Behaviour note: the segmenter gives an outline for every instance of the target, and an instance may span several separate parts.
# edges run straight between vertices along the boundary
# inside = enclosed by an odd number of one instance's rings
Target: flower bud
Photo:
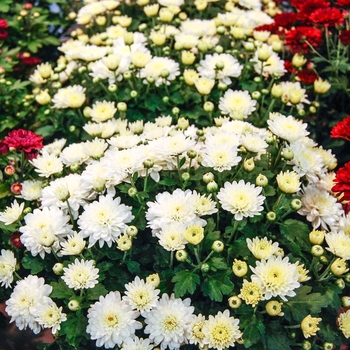
[[[252,98],[255,100],[259,100],[261,96],[261,93],[258,91],[254,91],[252,94]]]
[[[208,112],[212,112],[214,109],[214,104],[210,101],[206,101],[203,106],[204,111]]]
[[[215,178],[213,173],[209,172],[207,173],[205,173],[202,178],[204,182],[208,184],[209,183],[213,181],[214,181]]]
[[[55,274],[57,275],[61,275],[63,274],[63,270],[64,266],[62,263],[56,263],[53,267],[52,269]]]
[[[323,345],[323,349],[326,350],[333,350],[334,348],[334,344],[329,342],[325,342]]]
[[[213,242],[212,246],[212,250],[217,253],[219,253],[223,251],[224,249],[224,243],[221,241],[217,240]]]
[[[166,22],[171,22],[174,16],[174,13],[169,9],[165,7],[164,7],[160,9],[159,13],[159,17],[161,21]]]
[[[323,255],[319,257],[321,263],[325,265],[328,264],[328,258],[325,256]]]
[[[186,130],[189,126],[189,120],[183,117],[182,117],[180,118],[179,118],[177,122],[177,126],[182,130]]]
[[[331,85],[328,81],[324,81],[320,78],[314,81],[314,89],[315,93],[322,94],[326,93],[331,87]]]
[[[345,283],[343,279],[341,278],[340,278],[335,281],[335,282],[337,286],[341,289],[344,289],[345,287]]]
[[[244,170],[247,170],[245,171],[250,172],[254,170],[255,166],[255,164],[253,158],[250,158],[245,160],[243,166]]]
[[[190,51],[182,51],[181,58],[183,64],[186,65],[192,65],[194,62],[196,58],[195,54]]]
[[[228,303],[230,307],[230,308],[235,309],[239,308],[240,307],[242,303],[242,299],[237,296],[232,296],[228,299]]]
[[[282,157],[286,160],[292,160],[294,157],[294,153],[291,148],[286,148],[284,149],[283,149],[281,153]]]
[[[345,273],[349,271],[349,268],[347,268],[347,265],[345,260],[341,258],[337,258],[331,265],[330,269],[335,276],[340,276]]]
[[[120,235],[117,240],[117,248],[120,250],[125,252],[131,249],[132,247],[132,237],[126,234],[122,234],[124,235]]]
[[[114,92],[117,91],[117,85],[115,84],[110,84],[108,87],[108,91],[110,92]]]
[[[283,88],[282,86],[278,84],[274,84],[272,87],[271,91],[271,95],[276,98],[280,98],[283,94]]]
[[[156,273],[152,274],[146,277],[146,283],[150,283],[155,288],[157,288],[159,286],[160,282],[160,278],[158,274],[159,273]]]
[[[272,211],[268,212],[266,215],[266,219],[271,222],[275,221],[276,219],[276,213]]]
[[[304,340],[302,344],[302,350],[310,350],[312,349],[312,345],[310,341]]]
[[[309,239],[312,244],[321,245],[323,243],[325,235],[325,231],[317,230],[314,229],[314,230],[309,233]]]
[[[236,277],[242,277],[246,275],[248,271],[248,266],[246,262],[244,261],[235,259],[232,265],[232,271]]]
[[[316,257],[319,257],[323,255],[324,254],[324,250],[322,246],[318,245],[313,245],[311,249],[311,254]]]
[[[208,183],[207,186],[207,191],[211,193],[219,191],[218,190],[218,184],[214,181],[212,181]]]
[[[197,157],[197,152],[194,150],[190,150],[187,152],[187,156],[191,159],[193,159]]]
[[[283,303],[275,300],[272,300],[268,302],[265,307],[267,313],[271,316],[283,316],[282,307]]]
[[[76,300],[70,300],[68,303],[68,308],[72,311],[76,311],[80,309],[80,303]]]
[[[350,307],[350,296],[344,296],[341,298],[342,306],[347,308]]]
[[[175,257],[177,261],[182,262],[186,261],[186,260],[188,256],[188,252],[187,254],[186,250],[182,249],[177,251],[176,250]]]
[[[299,199],[298,198],[294,198],[291,202],[291,208],[294,210],[299,210],[302,206],[302,201]]]
[[[303,55],[298,53],[294,55],[292,59],[292,65],[297,68],[299,68],[303,66],[307,61]]]
[[[127,109],[127,104],[124,102],[118,102],[117,105],[117,109],[121,112],[125,112]]]
[[[45,105],[51,102],[51,98],[49,94],[46,90],[41,90],[39,94],[36,95],[35,100],[41,105]]]
[[[172,112],[174,115],[178,115],[180,113],[180,109],[178,107],[174,107],[172,108]]]
[[[10,189],[13,194],[17,195],[21,194],[22,188],[22,184],[18,182],[12,184]]]
[[[209,272],[210,268],[209,264],[205,263],[204,262],[201,266],[201,271],[205,273]]]
[[[134,187],[130,187],[128,190],[128,195],[133,198],[137,196],[138,192],[138,190]]]
[[[12,165],[7,165],[4,170],[5,174],[9,176],[11,176],[15,174],[15,167]]]
[[[131,98],[136,98],[138,96],[138,92],[134,90],[133,89],[130,93]]]
[[[136,237],[138,233],[138,230],[136,226],[132,225],[130,227],[129,225],[127,229],[126,230],[126,234],[130,236],[131,237]]]
[[[268,183],[268,180],[266,176],[262,174],[259,174],[257,177],[255,182],[257,186],[265,187]]]

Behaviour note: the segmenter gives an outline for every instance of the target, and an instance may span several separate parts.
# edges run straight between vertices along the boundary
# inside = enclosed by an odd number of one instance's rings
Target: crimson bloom
[[[10,235],[10,241],[11,245],[17,248],[19,248],[23,247],[23,245],[20,239],[20,237],[22,234],[21,232],[17,231]]]
[[[0,40],[5,40],[8,36],[8,32],[5,30],[4,29],[0,29]]]
[[[301,82],[305,83],[306,84],[311,84],[316,80],[318,79],[318,75],[317,74],[314,70],[306,68],[304,69],[302,69],[297,75]]]
[[[1,155],[5,155],[9,152],[9,148],[8,146],[4,141],[0,141],[0,157]]]
[[[345,166],[341,168],[337,171],[335,180],[334,181],[335,185],[332,187],[332,191],[339,197],[340,201],[350,201],[350,162],[349,162],[345,164]]]
[[[339,9],[335,8],[331,7],[333,8],[320,8],[311,13],[310,18],[311,21],[316,24],[322,25],[328,27],[333,27],[338,24],[340,24],[344,21],[344,17],[342,13]]]
[[[34,132],[22,129],[17,129],[19,130],[14,130],[8,133],[4,140],[8,147],[13,148],[21,152],[30,153],[35,150],[43,148],[43,137],[38,135]]]
[[[304,14],[309,15],[315,11],[315,10],[323,8],[326,8],[330,6],[330,2],[323,0],[310,0],[306,1],[302,1],[299,5],[298,8],[300,12]]]
[[[339,38],[340,42],[344,45],[349,45],[350,43],[350,30],[342,30],[340,34],[339,33]]]
[[[290,48],[293,53],[309,53],[309,48],[307,42],[316,49],[320,47],[323,42],[322,31],[316,28],[310,27],[301,26],[294,29],[290,30],[287,34],[285,38],[285,42]]]
[[[337,6],[342,7],[346,7],[350,6],[350,0],[338,0],[336,3]]]
[[[0,18],[0,28],[3,29],[8,28],[8,24],[6,19],[4,19]]]
[[[333,138],[342,138],[347,140],[350,141],[350,116],[349,116],[344,119],[336,124],[332,129],[330,135]]]

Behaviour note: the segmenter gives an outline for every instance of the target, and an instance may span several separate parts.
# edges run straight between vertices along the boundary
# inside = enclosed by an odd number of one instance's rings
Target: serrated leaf
[[[67,320],[61,324],[61,333],[66,334],[67,343],[76,348],[80,343],[82,339],[86,336],[87,319],[83,314],[75,313],[77,314],[69,313],[67,316]]]
[[[197,284],[201,283],[200,282],[200,278],[195,272],[187,270],[181,270],[175,274],[171,281],[175,283],[174,290],[176,298],[177,297],[183,297],[186,293],[190,293],[191,295],[195,292]]]
[[[161,180],[158,183],[162,185],[169,186],[173,186],[177,184],[177,181],[175,179],[169,178],[165,178]]]
[[[228,268],[228,266],[224,258],[220,257],[214,257],[209,260],[209,265],[210,263],[211,267],[216,269],[217,270],[227,270]]]
[[[127,261],[126,264],[128,269],[130,273],[137,275],[140,274],[141,270],[140,265],[137,261]]]
[[[65,282],[62,280],[58,281],[60,282],[52,282],[50,285],[52,286],[53,290],[50,296],[50,297],[60,299],[70,299],[75,298],[75,294],[73,290],[67,286]]]
[[[100,283],[93,288],[87,290],[86,294],[86,298],[89,300],[98,300],[100,296],[105,296],[108,292],[108,290]]]
[[[206,278],[202,284],[201,289],[204,295],[209,297],[211,300],[221,302],[223,299],[223,295],[226,295],[232,292],[234,286],[227,275],[224,273],[220,272]]]
[[[263,323],[257,319],[255,315],[250,319],[249,323],[244,329],[243,335],[244,339],[244,344],[245,348],[248,348],[257,343],[261,337],[265,332],[265,327]]]
[[[40,272],[44,269],[45,266],[44,265],[43,260],[35,258],[33,258],[29,256],[24,256],[21,262],[23,267],[29,270],[30,270],[31,274],[36,274]]]

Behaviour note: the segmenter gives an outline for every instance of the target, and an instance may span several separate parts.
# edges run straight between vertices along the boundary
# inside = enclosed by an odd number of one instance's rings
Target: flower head
[[[250,282],[244,279],[242,287],[238,296],[244,300],[248,305],[252,305],[252,308],[256,306],[260,300],[263,300],[263,297],[261,288],[259,284],[255,282]]]
[[[2,249],[1,251],[0,260],[0,280],[1,286],[6,288],[10,287],[12,282],[13,282],[13,272],[14,274],[16,268],[17,260],[15,257],[13,252],[9,250]]]
[[[7,146],[15,149],[20,152],[30,153],[31,152],[43,148],[43,137],[38,135],[34,132],[22,129],[10,131],[3,141],[7,144]]]
[[[339,328],[342,332],[345,337],[348,338],[350,337],[350,310],[345,311],[347,312],[341,312],[338,317],[337,320],[337,321]]]
[[[300,326],[301,326],[302,331],[305,338],[309,338],[311,336],[315,336],[317,331],[319,330],[318,323],[323,320],[322,319],[313,317],[311,315],[307,315],[301,322]]]
[[[252,253],[256,259],[263,260],[265,260],[269,258],[273,255],[278,251],[279,246],[278,242],[276,242],[268,241],[267,237],[262,238],[256,237],[252,240],[249,238],[246,239],[247,244],[248,248]]]
[[[23,203],[19,204],[15,199],[14,201],[11,205],[11,207],[7,207],[4,212],[0,212],[0,222],[2,222],[6,225],[9,225],[15,222],[21,217],[24,207],[25,203]]]

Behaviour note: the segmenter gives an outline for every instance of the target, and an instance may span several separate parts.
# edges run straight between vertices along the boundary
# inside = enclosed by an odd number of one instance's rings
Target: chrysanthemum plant
[[[1,187],[8,204],[0,213],[1,234],[0,279],[7,314],[17,327],[37,333],[49,329],[56,339],[50,348],[79,349],[112,348],[117,349],[269,349],[331,349],[343,347],[350,335],[349,287],[350,277],[347,261],[350,257],[350,218],[332,191],[336,157],[310,139],[307,125],[298,119],[309,102],[304,88],[296,82],[279,80],[284,73],[283,62],[267,42],[269,34],[252,38],[253,27],[271,21],[260,9],[260,3],[241,1],[237,4],[217,2],[188,2],[160,0],[153,4],[139,0],[137,4],[103,1],[86,4],[76,15],[81,27],[72,34],[77,37],[61,46],[63,54],[55,68],[47,64],[39,65],[31,80],[40,86],[36,97],[67,136],[68,127],[72,135],[47,143],[36,133],[26,130],[13,130],[0,143],[4,171]]]

